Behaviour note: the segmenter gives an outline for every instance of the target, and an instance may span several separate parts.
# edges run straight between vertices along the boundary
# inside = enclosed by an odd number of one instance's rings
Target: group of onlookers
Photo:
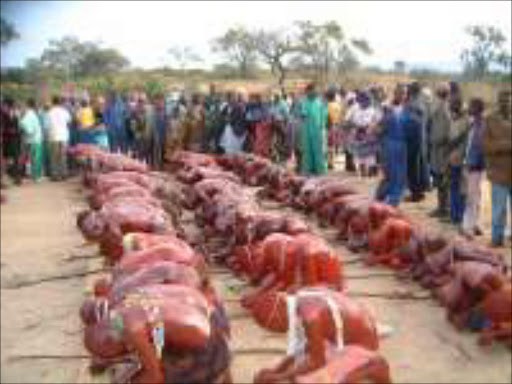
[[[492,243],[498,245],[503,244],[507,205],[511,195],[511,153],[510,88],[500,91],[497,107],[486,105],[481,98],[473,98],[466,102],[458,83],[440,84],[433,92],[416,81],[406,84],[399,84],[388,94],[379,85],[348,91],[332,85],[322,95],[312,83],[303,89],[286,95],[279,92],[247,94],[244,89],[219,93],[212,84],[208,93],[157,95],[150,97],[139,91],[124,95],[112,92],[91,102],[87,96],[81,100],[55,97],[50,105],[37,106],[33,100],[28,100],[20,109],[9,99],[2,101],[2,147],[8,173],[19,183],[26,172],[26,165],[30,165],[30,175],[38,181],[44,173],[58,181],[73,172],[74,164],[67,158],[66,147],[79,142],[89,142],[108,147],[113,151],[128,153],[160,169],[165,157],[180,149],[216,153],[251,152],[283,164],[295,164],[297,171],[306,174],[322,174],[333,168],[338,155],[344,154],[345,170],[366,177],[382,176],[374,198],[398,206],[407,188],[410,194],[404,199],[415,202],[423,200],[427,192],[436,189],[438,206],[432,215],[459,225],[462,233],[469,237],[482,234],[479,222],[482,179],[485,171],[492,184]]]

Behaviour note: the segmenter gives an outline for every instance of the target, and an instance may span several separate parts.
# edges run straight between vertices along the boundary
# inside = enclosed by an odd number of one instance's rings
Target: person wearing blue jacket
[[[376,195],[376,199],[387,203],[391,205],[396,206],[400,203],[401,197],[406,184],[407,176],[407,149],[402,118],[402,103],[404,96],[404,90],[403,86],[399,85],[395,88],[393,100],[391,105],[385,105],[383,109],[383,115],[380,126],[381,126],[380,138],[382,145],[382,164],[384,177],[377,189]]]

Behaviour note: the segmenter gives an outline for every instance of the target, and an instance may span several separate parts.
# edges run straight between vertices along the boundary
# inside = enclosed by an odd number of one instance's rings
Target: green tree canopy
[[[1,46],[5,46],[7,45],[12,41],[19,38],[20,36],[18,32],[15,28],[13,24],[10,23],[2,17],[0,17],[0,42]]]
[[[480,79],[489,74],[490,70],[493,66],[506,70],[510,70],[511,62],[511,57],[510,53],[507,49],[506,39],[502,31],[493,26],[475,25],[466,27],[466,33],[472,38],[472,46],[463,50],[460,57],[464,65],[464,69],[465,73],[477,79]]]
[[[91,42],[81,42],[75,37],[71,36],[67,36],[59,40],[51,40],[48,47],[44,50],[38,64],[32,61],[32,66],[38,66],[54,72],[65,74],[64,75],[67,80],[83,77],[114,72],[124,69],[129,65],[129,61],[120,53],[116,50],[111,48],[102,48],[99,43]]]

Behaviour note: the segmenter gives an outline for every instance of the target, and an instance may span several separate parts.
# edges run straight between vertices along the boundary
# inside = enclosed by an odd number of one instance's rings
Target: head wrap
[[[370,96],[368,92],[364,91],[358,93],[356,99],[358,103],[364,106],[368,105],[370,102]]]

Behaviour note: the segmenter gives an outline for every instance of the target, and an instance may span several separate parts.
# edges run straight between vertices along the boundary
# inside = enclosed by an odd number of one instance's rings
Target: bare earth
[[[34,382],[54,383],[75,382],[108,382],[107,376],[91,377],[86,369],[87,363],[82,345],[78,310],[86,288],[91,286],[93,276],[56,280],[22,288],[12,289],[7,288],[20,282],[45,277],[86,271],[100,266],[100,259],[64,259],[73,255],[94,255],[95,247],[85,246],[75,225],[75,213],[84,206],[77,181],[58,184],[46,182],[35,184],[28,183],[19,188],[13,187],[6,191],[9,203],[1,206],[1,382],[21,383]],[[381,351],[390,363],[394,382],[506,383],[512,381],[511,354],[503,345],[496,345],[483,349],[476,344],[477,335],[466,332],[461,333],[454,330],[445,319],[445,311],[430,299],[418,301],[394,300],[361,297],[357,299],[368,305],[379,322],[391,326],[394,332],[382,341]],[[222,296],[226,299],[232,326],[233,372],[235,382],[250,383],[255,371],[277,359],[285,348],[285,336],[268,332],[258,327],[236,301],[241,296],[227,287],[240,284],[228,271],[216,268],[213,276]],[[393,277],[372,277],[363,279],[348,278],[348,292],[389,292],[396,289],[422,291],[417,285],[398,281]],[[433,195],[426,202],[419,204],[404,204],[403,208],[422,219],[433,206]],[[386,271],[378,268],[369,269],[359,264],[349,264],[345,269],[347,276],[366,275]],[[362,190],[370,191],[376,183],[372,181],[356,181]],[[347,249],[332,242],[343,257],[352,258]],[[484,229],[489,230],[488,208],[484,207]],[[328,239],[333,239],[333,232],[322,230]],[[24,360],[20,355],[38,355]],[[504,250],[510,255],[510,242]],[[455,231],[451,226],[445,226],[446,231]],[[286,210],[269,203],[269,207]]]

